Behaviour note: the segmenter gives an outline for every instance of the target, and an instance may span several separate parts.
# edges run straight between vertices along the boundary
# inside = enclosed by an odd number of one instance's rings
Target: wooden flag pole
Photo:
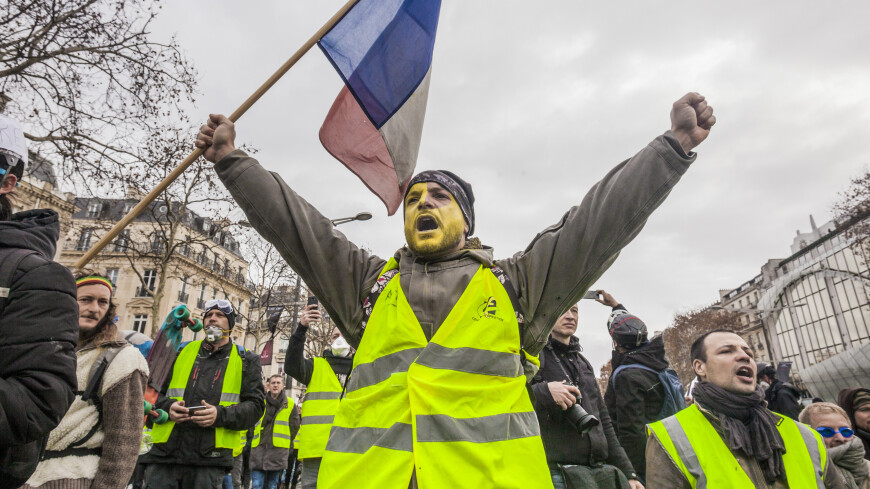
[[[114,226],[89,250],[74,264],[78,268],[83,268],[131,222],[147,207],[199,157],[203,154],[203,149],[197,148],[187,157],[125,216]],[[328,31],[332,29],[359,0],[350,0],[338,11],[268,79],[229,116],[230,121],[235,122],[249,109],[315,45]]]

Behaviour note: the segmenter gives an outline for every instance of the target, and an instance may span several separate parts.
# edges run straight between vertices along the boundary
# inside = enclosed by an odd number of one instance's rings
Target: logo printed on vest
[[[503,322],[503,319],[498,316],[498,307],[495,298],[491,296],[478,306],[477,311],[477,315],[471,319],[477,321],[484,318],[489,319],[494,319]]]

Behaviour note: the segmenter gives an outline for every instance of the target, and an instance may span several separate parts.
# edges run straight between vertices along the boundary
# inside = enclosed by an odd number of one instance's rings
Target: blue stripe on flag
[[[317,43],[342,77],[367,116],[376,128],[383,126],[414,92],[427,73],[431,64],[441,0],[361,0]]]

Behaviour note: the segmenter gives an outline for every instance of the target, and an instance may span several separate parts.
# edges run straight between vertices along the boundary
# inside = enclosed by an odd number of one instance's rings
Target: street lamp
[[[356,216],[333,219],[331,221],[334,226],[354,221],[364,221],[368,220],[372,218],[372,214],[368,212],[360,212]]]

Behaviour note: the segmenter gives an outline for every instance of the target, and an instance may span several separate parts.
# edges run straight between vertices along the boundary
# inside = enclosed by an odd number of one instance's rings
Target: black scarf
[[[778,479],[784,479],[785,473],[782,456],[785,451],[784,442],[776,427],[779,418],[766,408],[764,394],[760,386],[752,394],[737,394],[705,381],[699,381],[693,392],[694,399],[703,407],[712,411],[719,415],[726,443],[731,450],[740,450],[749,457],[754,458],[758,461],[767,483],[772,484]]]

